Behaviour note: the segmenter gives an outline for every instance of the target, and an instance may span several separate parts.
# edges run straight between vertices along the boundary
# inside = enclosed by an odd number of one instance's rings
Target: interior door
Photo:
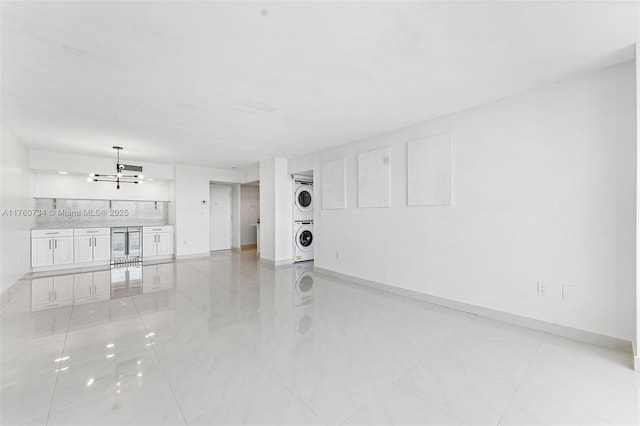
[[[231,187],[227,186],[210,186],[210,250],[226,250],[231,249],[232,228],[231,221],[232,214],[231,207]]]

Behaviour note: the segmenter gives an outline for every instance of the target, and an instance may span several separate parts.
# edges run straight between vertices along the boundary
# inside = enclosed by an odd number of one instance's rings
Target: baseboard
[[[277,268],[280,267],[285,267],[290,265],[294,262],[292,260],[288,259],[275,261],[261,257],[259,261],[263,264],[273,267]]]
[[[143,263],[147,262],[164,261],[172,260],[174,259],[174,255],[170,254],[172,255],[151,256],[142,259]]]
[[[77,271],[81,270],[85,268],[95,267],[99,267],[107,265],[110,265],[110,259],[105,261],[86,263],[74,263],[59,265],[53,265],[38,267],[32,267],[30,272],[34,273],[64,271]]]
[[[210,252],[205,252],[203,253],[194,254],[186,255],[178,255],[176,256],[176,260],[182,260],[199,258],[208,257],[210,256]]]
[[[592,332],[521,316],[505,312],[443,298],[370,280],[314,266],[314,271],[326,275],[391,293],[426,302],[493,319],[548,333],[575,340],[615,350],[633,353],[631,342],[621,339]],[[640,360],[636,356],[635,361],[636,371],[640,366]]]

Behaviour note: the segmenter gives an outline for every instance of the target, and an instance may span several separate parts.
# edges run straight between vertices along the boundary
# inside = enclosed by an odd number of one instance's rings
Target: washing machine
[[[294,177],[294,202],[293,221],[313,221],[313,182],[310,180],[304,180]]]
[[[295,253],[294,261],[299,262],[313,260],[314,256],[313,243],[314,236],[313,235],[313,221],[301,221],[299,222],[294,222],[294,236],[295,240],[294,245],[294,255]]]

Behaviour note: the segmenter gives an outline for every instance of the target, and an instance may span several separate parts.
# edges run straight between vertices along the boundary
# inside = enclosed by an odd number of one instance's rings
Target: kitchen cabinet
[[[173,255],[173,247],[172,234],[167,232],[167,233],[157,233],[156,252],[159,257],[160,256]]]
[[[157,226],[155,227],[143,227],[143,258],[147,259],[155,257],[171,257],[173,254],[173,226]]]
[[[156,255],[156,233],[148,232],[143,227],[143,259],[147,259]]]
[[[93,253],[94,258],[94,262],[110,261],[111,255],[111,244],[110,237],[109,228],[106,228],[108,232],[106,235],[98,235],[94,236]]]
[[[68,306],[73,303],[74,293],[74,277],[71,275],[60,275],[62,276],[49,277],[33,279],[31,289],[31,307],[32,311],[54,308],[55,307]]]
[[[87,266],[92,265],[108,265],[111,260],[111,228],[104,227],[102,228],[53,229],[36,229],[31,231],[31,265],[34,272]],[[174,253],[173,226],[153,226],[143,227],[142,244],[142,255],[144,259],[172,259]]]
[[[75,252],[74,257],[75,263],[91,263],[93,260],[92,236],[75,236],[74,239]]]
[[[75,248],[74,263],[105,263],[110,261],[110,228],[84,228],[84,229],[74,229],[74,242]]]
[[[32,257],[31,261],[32,267],[36,268],[46,266],[73,264],[74,260],[74,252],[73,229],[61,229],[59,230],[32,230],[31,237],[32,237],[31,252]]]
[[[54,252],[53,250],[53,257],[54,265],[61,265],[72,264],[74,261],[74,243],[72,237],[57,237],[53,239]]]
[[[34,238],[32,240],[31,249],[32,267],[38,267],[42,266],[53,265],[53,248],[52,244],[53,242],[52,238]]]

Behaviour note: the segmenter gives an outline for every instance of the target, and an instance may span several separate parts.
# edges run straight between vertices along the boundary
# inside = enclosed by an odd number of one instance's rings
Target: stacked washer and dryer
[[[313,210],[313,182],[312,177],[293,175],[294,185],[294,206],[293,210],[294,230],[294,262],[300,262],[313,260],[314,256],[313,242],[314,238],[313,231],[313,221],[314,217]]]

